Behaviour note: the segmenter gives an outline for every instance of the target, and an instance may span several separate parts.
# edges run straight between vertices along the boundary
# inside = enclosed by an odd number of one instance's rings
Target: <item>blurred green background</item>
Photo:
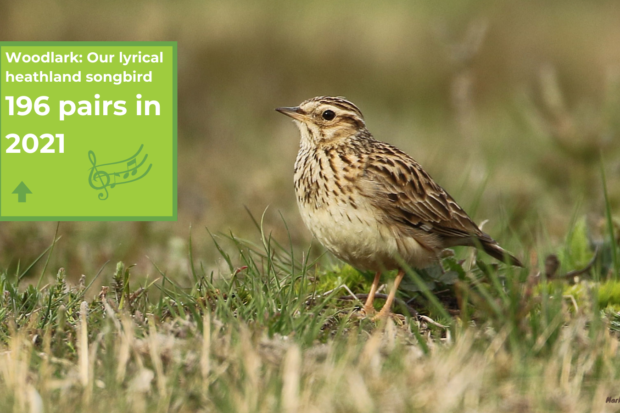
[[[401,1],[383,2],[357,1],[91,1],[5,0],[0,3],[0,40],[117,41],[178,41],[179,129],[179,222],[127,223],[60,223],[59,241],[49,268],[65,267],[70,277],[91,276],[107,260],[138,264],[138,273],[155,273],[150,260],[171,275],[187,273],[187,245],[191,225],[195,252],[208,268],[217,268],[216,253],[205,227],[214,232],[229,232],[256,239],[255,229],[245,207],[259,218],[267,206],[266,227],[278,237],[286,236],[279,212],[287,222],[294,245],[305,248],[312,241],[296,210],[291,173],[299,141],[298,131],[290,121],[273,111],[274,107],[295,105],[316,95],[344,95],[360,107],[375,138],[395,144],[417,159],[478,222],[489,219],[484,229],[528,262],[563,240],[575,219],[586,216],[593,239],[601,236],[604,203],[600,156],[602,152],[612,210],[618,216],[620,189],[620,3],[616,1]],[[32,261],[51,243],[57,223],[0,222],[0,267],[11,271]]]

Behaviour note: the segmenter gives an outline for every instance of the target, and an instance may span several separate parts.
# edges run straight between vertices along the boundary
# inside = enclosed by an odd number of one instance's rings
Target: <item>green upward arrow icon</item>
[[[26,195],[32,193],[29,189],[24,183],[23,180],[12,193],[14,194],[18,194],[18,202],[26,202]]]

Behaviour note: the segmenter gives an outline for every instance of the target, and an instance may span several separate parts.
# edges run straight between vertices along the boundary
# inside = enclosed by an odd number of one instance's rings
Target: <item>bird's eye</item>
[[[328,121],[332,120],[335,118],[336,114],[331,110],[325,110],[322,114],[322,118]]]

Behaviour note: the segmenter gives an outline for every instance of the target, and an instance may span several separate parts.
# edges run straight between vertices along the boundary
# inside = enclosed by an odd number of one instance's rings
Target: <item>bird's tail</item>
[[[499,246],[498,242],[492,241],[494,242],[482,242],[482,247],[486,253],[502,262],[519,267],[524,267],[520,260]]]

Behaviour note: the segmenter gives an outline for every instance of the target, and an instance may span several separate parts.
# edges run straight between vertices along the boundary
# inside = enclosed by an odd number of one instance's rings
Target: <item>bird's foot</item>
[[[387,310],[384,308],[379,312],[374,315],[371,319],[373,321],[380,321],[385,320],[390,317],[391,313],[392,314],[390,310],[388,308]]]
[[[368,316],[372,316],[377,313],[376,312],[375,308],[371,305],[367,306],[366,304],[361,310],[368,318]]]
[[[388,320],[391,320],[396,326],[401,327],[407,325],[407,318],[401,314],[394,313],[390,311],[385,313],[381,312],[377,313],[374,317],[371,318],[371,321],[375,322],[379,322],[382,324]]]
[[[356,316],[360,318],[367,318],[372,316],[377,313],[373,306],[368,306],[364,305],[362,308],[357,311],[356,312]]]

